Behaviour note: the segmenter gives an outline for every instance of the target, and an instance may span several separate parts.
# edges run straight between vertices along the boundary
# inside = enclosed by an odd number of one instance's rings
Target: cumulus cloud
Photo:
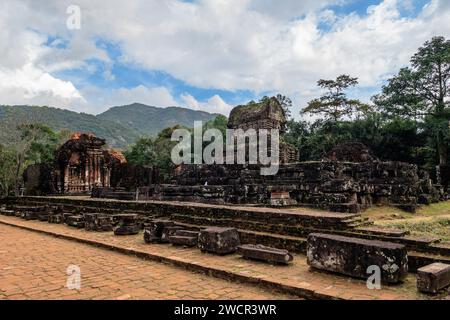
[[[37,2],[32,0],[20,1],[4,0],[4,8],[0,14],[0,71],[4,78],[22,79],[11,89],[1,81],[0,92],[7,92],[7,96],[48,100],[47,104],[66,105],[72,101],[75,105],[84,98],[98,109],[100,99],[89,93],[97,90],[98,95],[104,95],[103,102],[115,104],[137,101],[150,104],[169,105],[180,103],[200,110],[227,113],[230,107],[219,95],[200,102],[188,93],[174,98],[167,88],[154,88],[142,86],[130,89],[103,90],[77,89],[70,82],[58,79],[52,73],[85,65],[87,59],[98,59],[108,64],[113,63],[103,49],[96,46],[97,39],[105,39],[119,44],[122,52],[121,61],[150,70],[160,70],[195,87],[226,90],[249,90],[257,94],[264,92],[282,92],[293,97],[301,105],[316,93],[316,81],[321,78],[332,78],[344,72],[359,77],[366,93],[371,88],[378,88],[386,78],[408,63],[409,58],[423,42],[435,35],[450,37],[450,25],[448,21],[450,6],[446,0],[433,0],[415,17],[403,17],[400,10],[411,10],[411,1],[386,0],[367,9],[367,14],[336,14],[328,6],[348,3],[343,0],[296,1],[240,0],[200,0],[192,2],[173,0],[137,0],[130,2],[112,0],[107,2],[78,0],[82,15],[82,30],[70,31],[65,28],[66,9],[71,0]],[[55,35],[64,40],[66,46],[42,47],[47,35]],[[113,74],[106,70],[102,77],[115,82]],[[21,12],[20,18],[13,12]]]
[[[187,93],[181,95],[182,105],[186,106],[192,109],[197,110],[205,111],[211,113],[216,113],[223,114],[228,116],[232,108],[232,106],[226,103],[219,95],[215,95],[210,98],[206,101],[200,102],[191,95]]]

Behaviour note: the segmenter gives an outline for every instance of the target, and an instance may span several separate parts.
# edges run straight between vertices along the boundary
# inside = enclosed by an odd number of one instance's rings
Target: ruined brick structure
[[[228,124],[228,128],[233,129],[241,129],[245,131],[249,129],[253,129],[257,132],[262,129],[270,130],[274,129],[279,131],[280,136],[285,133],[287,120],[286,117],[285,112],[276,98],[270,98],[265,101],[258,103],[252,103],[235,107],[230,114]],[[288,163],[297,162],[299,158],[298,150],[293,146],[281,141],[279,150],[280,156],[280,163]]]
[[[444,197],[441,188],[433,183],[428,174],[419,171],[416,165],[399,162],[383,162],[374,157],[366,146],[357,142],[351,142],[334,147],[321,161],[301,162],[293,162],[294,157],[286,157],[281,163],[278,173],[273,176],[261,176],[259,165],[183,165],[177,168],[171,185],[166,185],[155,188],[151,194],[151,199],[204,202],[218,204],[224,203],[280,206],[299,205],[341,212],[360,212],[375,204],[392,205],[408,211],[415,211],[419,204],[427,204],[438,201]],[[281,106],[272,99],[268,103],[237,107],[230,115],[228,127],[246,129],[275,128],[283,131],[285,120]]]
[[[139,187],[148,186],[159,181],[158,171],[151,167],[132,165],[128,164],[126,159],[120,151],[107,149],[105,140],[94,136],[93,134],[76,133],[57,150],[55,159],[53,163],[49,163],[29,166],[24,173],[24,181],[26,194],[33,195],[58,194],[89,194],[94,190],[101,189],[134,191]]]
[[[114,162],[122,163],[126,163],[125,157],[119,152],[112,152],[108,150],[104,150],[105,140],[90,134],[75,134],[58,150],[56,159],[59,171],[59,179],[58,190],[62,193],[80,193],[89,192],[95,187],[110,187],[111,167]]]

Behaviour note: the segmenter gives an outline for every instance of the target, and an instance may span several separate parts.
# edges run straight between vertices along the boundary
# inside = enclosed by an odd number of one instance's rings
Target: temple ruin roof
[[[251,122],[255,122],[262,119],[269,119],[280,122],[282,124],[286,123],[286,118],[285,113],[281,105],[276,98],[273,97],[258,103],[252,103],[245,105],[241,105],[236,107],[231,111],[228,122],[228,128],[240,128],[242,124]]]

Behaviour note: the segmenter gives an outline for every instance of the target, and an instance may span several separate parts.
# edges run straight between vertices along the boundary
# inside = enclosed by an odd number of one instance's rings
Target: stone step
[[[386,236],[393,237],[403,237],[409,235],[410,232],[408,231],[403,230],[399,229],[384,229],[376,227],[364,227],[356,229],[359,232],[368,233],[370,234]]]

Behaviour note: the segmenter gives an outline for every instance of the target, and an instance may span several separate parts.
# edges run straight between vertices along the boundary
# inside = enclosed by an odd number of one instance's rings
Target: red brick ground
[[[144,243],[142,234],[122,237],[114,236],[112,232],[100,233],[81,230],[62,225],[49,224],[45,222],[33,221],[27,221],[14,217],[0,216],[0,227],[2,222],[52,233],[58,235],[62,235],[90,241],[94,241],[98,244],[110,245],[116,248],[131,249],[138,253],[143,253],[177,262],[195,265],[242,277],[248,277],[295,289],[299,292],[310,292],[316,295],[345,299],[386,300],[423,299],[436,298],[417,293],[415,275],[410,274],[404,283],[399,285],[383,286],[381,290],[369,290],[364,281],[343,276],[321,272],[313,271],[307,266],[305,255],[294,255],[294,263],[289,266],[274,266],[258,262],[244,260],[238,255],[217,256],[203,253],[195,248],[180,248],[169,245],[155,244],[149,245]],[[106,250],[99,250],[105,258],[110,255],[121,256]],[[44,237],[46,243],[52,244],[54,239],[50,237]],[[179,270],[184,274],[191,275],[191,273],[178,269],[172,270]],[[74,244],[76,248],[85,248],[85,246]],[[2,242],[3,236],[0,228],[0,242]],[[102,260],[93,257],[93,262]],[[21,231],[27,234],[33,233],[29,231]],[[16,253],[21,254],[20,246]],[[71,244],[69,240],[62,242]],[[0,262],[3,257],[0,253]],[[197,277],[202,277],[197,274],[193,274]],[[1,243],[0,248],[5,246]]]
[[[148,261],[118,253],[67,240],[60,239],[0,224],[0,299],[287,299],[296,297],[266,291],[250,285],[240,284],[198,274],[160,263]],[[66,286],[67,276],[66,272],[68,265],[76,265],[80,267],[81,275],[81,290],[69,290]]]

